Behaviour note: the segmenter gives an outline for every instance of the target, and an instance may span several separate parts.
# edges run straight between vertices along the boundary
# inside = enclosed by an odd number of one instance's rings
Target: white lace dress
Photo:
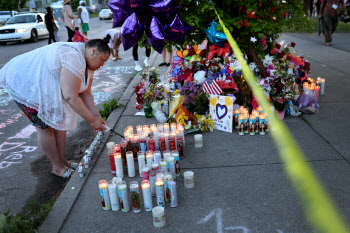
[[[77,114],[63,98],[60,86],[60,75],[62,67],[65,67],[82,80],[79,94],[87,89],[90,78],[94,75],[89,69],[87,82],[85,79],[85,72],[86,68],[85,55],[85,44],[81,43],[74,43],[60,42],[42,47],[16,57],[9,61],[0,71],[0,86],[6,88],[9,94],[14,100],[38,111],[38,117],[49,126],[58,130],[68,130],[76,127],[77,123]]]

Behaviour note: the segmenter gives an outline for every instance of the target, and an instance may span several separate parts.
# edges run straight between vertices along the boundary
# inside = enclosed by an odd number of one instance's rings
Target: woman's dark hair
[[[51,14],[51,11],[52,9],[49,5],[46,9],[47,13],[50,14]]]
[[[101,39],[93,39],[86,42],[86,47],[89,48],[96,48],[98,52],[102,53],[106,53],[110,54],[110,49],[108,45],[109,41],[110,41],[111,37],[108,33],[105,38]]]

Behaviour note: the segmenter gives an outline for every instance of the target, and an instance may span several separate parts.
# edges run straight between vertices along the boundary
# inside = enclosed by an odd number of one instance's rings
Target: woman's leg
[[[169,54],[169,63],[172,63],[173,56],[173,52],[171,49],[171,52]]]
[[[54,134],[56,139],[56,145],[57,151],[59,155],[59,157],[61,161],[64,165],[68,167],[70,163],[66,160],[65,153],[66,135],[66,131],[64,131],[54,130]]]
[[[134,60],[134,61],[138,61],[138,44],[136,43],[133,47],[133,51],[132,52]]]
[[[162,52],[162,55],[163,63],[166,63],[166,51],[167,53],[166,49],[167,50],[165,46]]]
[[[55,130],[50,127],[51,128],[45,129],[36,128],[38,135],[38,141],[41,148],[50,161],[53,167],[52,170],[54,173],[60,176],[69,168],[62,162],[59,153],[57,149],[57,142],[55,132],[54,133]]]

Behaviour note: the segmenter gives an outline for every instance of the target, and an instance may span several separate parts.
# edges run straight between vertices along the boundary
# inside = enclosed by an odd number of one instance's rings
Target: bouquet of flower
[[[151,106],[152,102],[155,102],[163,100],[163,96],[164,88],[162,87],[158,87],[158,86],[154,84],[151,84],[145,88],[141,88],[139,91],[143,99],[143,104],[146,106]]]
[[[151,67],[148,71],[142,72],[140,72],[140,73],[142,80],[142,81],[146,81],[146,80],[150,82],[152,84],[156,84],[160,82],[158,81],[160,81],[158,77],[159,77],[159,69],[156,69],[156,67]]]

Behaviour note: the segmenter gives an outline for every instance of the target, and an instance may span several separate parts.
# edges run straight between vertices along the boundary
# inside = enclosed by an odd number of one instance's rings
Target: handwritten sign
[[[232,122],[233,116],[233,97],[216,95],[210,95],[210,117],[213,121],[214,129],[232,133],[233,121]]]

